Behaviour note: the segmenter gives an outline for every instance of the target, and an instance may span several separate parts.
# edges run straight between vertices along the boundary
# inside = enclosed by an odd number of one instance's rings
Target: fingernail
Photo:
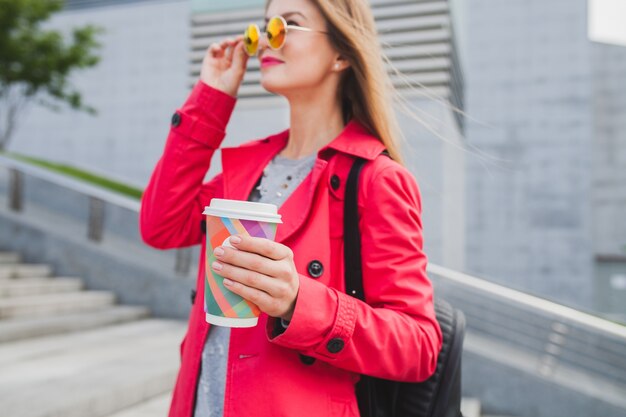
[[[217,247],[214,251],[214,255],[218,257],[223,256],[225,252],[224,251],[221,247]]]
[[[234,244],[238,244],[241,243],[242,239],[238,236],[236,235],[234,235],[229,238],[230,242]]]
[[[212,265],[212,269],[216,271],[218,271],[222,270],[223,266],[218,262],[213,262]]]
[[[223,282],[226,286],[232,286],[234,284],[233,281],[230,280],[226,278],[225,279],[224,277]]]

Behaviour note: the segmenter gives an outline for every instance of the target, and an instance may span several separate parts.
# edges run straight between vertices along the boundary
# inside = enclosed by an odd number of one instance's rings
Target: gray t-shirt
[[[221,417],[223,413],[225,388],[226,370],[230,333],[230,328],[217,326],[211,326],[202,354],[200,378],[197,387],[194,417]],[[274,204],[280,207],[311,171],[316,159],[316,153],[302,159],[294,160],[283,157],[277,155],[266,167],[260,182],[248,197],[250,201]]]

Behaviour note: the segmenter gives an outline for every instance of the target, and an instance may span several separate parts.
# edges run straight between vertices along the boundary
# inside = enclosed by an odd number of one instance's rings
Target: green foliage
[[[92,173],[72,166],[52,162],[40,159],[25,156],[13,153],[0,152],[4,156],[30,163],[50,170],[59,173],[75,178],[136,199],[140,199],[143,193],[142,190]]]
[[[92,53],[101,46],[95,38],[104,29],[91,25],[72,29],[70,41],[66,42],[61,31],[42,29],[41,24],[63,8],[64,0],[0,0],[0,99],[6,102],[7,111],[0,114],[0,124],[4,123],[6,132],[0,131],[0,145],[4,145],[12,130],[14,122],[13,118],[17,116],[16,108],[23,104],[23,98],[29,99],[39,92],[45,92],[58,102],[66,102],[71,108],[95,115],[96,109],[83,103],[81,94],[70,86],[67,79],[72,71],[92,67],[98,63],[100,58]],[[42,98],[37,102],[55,111],[61,110],[57,104]],[[10,92],[11,88],[19,90],[20,101],[15,101]]]

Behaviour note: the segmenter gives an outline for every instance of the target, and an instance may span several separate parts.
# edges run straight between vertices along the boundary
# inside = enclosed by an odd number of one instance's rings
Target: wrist
[[[288,311],[284,314],[280,316],[280,319],[287,323],[287,324],[292,320],[295,308],[295,299]]]
[[[207,80],[201,79],[200,80],[204,85],[227,95],[234,99],[238,98],[237,97],[237,91],[232,91],[232,89],[227,88],[223,86],[216,82],[212,82]]]

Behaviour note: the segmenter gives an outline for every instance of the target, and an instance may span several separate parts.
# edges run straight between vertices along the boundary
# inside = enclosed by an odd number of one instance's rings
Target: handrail
[[[473,288],[528,307],[554,315],[558,316],[566,320],[571,321],[599,330],[603,331],[617,337],[626,340],[626,326],[621,325],[580,311],[575,309],[509,288],[460,272],[456,271],[434,264],[427,265],[427,271],[464,286]]]
[[[140,202],[136,200],[118,193],[113,192],[58,173],[52,172],[46,169],[24,162],[16,160],[0,155],[0,165],[52,183],[87,196],[96,198],[108,203],[122,207],[138,213],[140,208]]]

